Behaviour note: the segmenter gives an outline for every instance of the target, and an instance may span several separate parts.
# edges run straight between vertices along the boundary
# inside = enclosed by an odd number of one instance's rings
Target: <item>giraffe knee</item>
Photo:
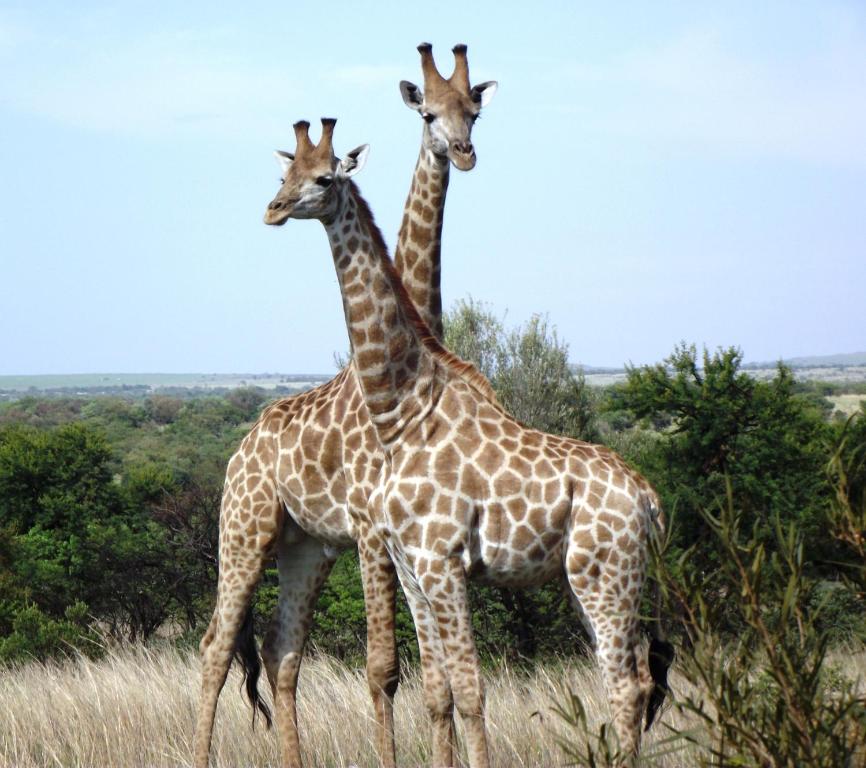
[[[277,646],[277,639],[270,630],[265,633],[262,643],[261,650],[262,660],[267,671],[269,679],[275,685],[279,669],[280,655]]]
[[[448,721],[452,718],[454,702],[452,698],[450,689],[444,687],[438,688],[434,690],[425,689],[423,698],[425,706],[430,716],[433,721]]]
[[[473,679],[465,680],[453,685],[453,694],[454,704],[462,717],[479,717],[483,716],[484,704],[484,692],[483,685],[480,679],[473,676]]]
[[[201,657],[204,656],[214,639],[216,627],[216,614],[214,614],[205,633],[202,638],[199,645],[199,652]]]
[[[372,694],[376,695],[380,691],[385,693],[388,697],[393,698],[396,693],[399,681],[399,661],[395,650],[394,652],[380,655],[373,657],[368,657],[366,671],[368,685]]]

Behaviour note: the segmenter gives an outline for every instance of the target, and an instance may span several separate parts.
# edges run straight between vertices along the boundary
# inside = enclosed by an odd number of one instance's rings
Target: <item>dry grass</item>
[[[173,767],[190,763],[200,668],[196,653],[138,647],[112,651],[98,662],[80,658],[60,663],[33,663],[0,670],[0,766],[22,768],[53,766]],[[538,668],[531,675],[504,668],[488,674],[488,717],[493,765],[511,768],[548,768],[565,764],[556,736],[565,730],[551,709],[554,701],[564,702],[569,686],[585,700],[592,723],[601,723],[609,716],[598,676],[592,664],[569,663]],[[302,670],[299,717],[307,766],[375,766],[370,707],[363,671],[349,669],[328,657],[308,659]],[[278,757],[274,732],[250,728],[250,709],[240,693],[240,677],[234,668],[220,701],[212,753],[213,766],[277,766]],[[398,760],[401,766],[426,765],[428,756],[429,728],[421,696],[419,676],[411,671],[401,684],[396,703]],[[695,764],[686,751],[648,762],[665,768]],[[647,754],[666,736],[666,728],[656,726],[643,743]],[[662,722],[688,725],[671,709],[663,714]]]
[[[866,401],[866,396],[855,394],[843,394],[826,398],[832,403],[835,411],[838,411],[847,417],[859,411],[863,402]]]

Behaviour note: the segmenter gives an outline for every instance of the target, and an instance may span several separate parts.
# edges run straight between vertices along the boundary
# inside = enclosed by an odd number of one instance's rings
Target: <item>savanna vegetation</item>
[[[458,303],[447,315],[445,343],[487,374],[505,407],[527,425],[610,445],[643,472],[660,492],[669,521],[667,539],[654,544],[653,582],[664,598],[664,630],[679,648],[669,714],[656,741],[662,765],[854,765],[866,733],[862,662],[866,624],[866,408],[845,420],[827,399],[848,392],[840,384],[799,383],[782,364],[769,381],[750,377],[738,348],[699,351],[682,343],[659,365],[631,369],[624,384],[594,389],[568,366],[568,349],[542,315],[510,329],[489,307],[470,301]],[[164,647],[194,696],[191,649],[205,628],[214,600],[219,502],[226,461],[271,394],[249,387],[212,395],[131,391],[105,396],[28,396],[0,406],[0,621],[1,707],[24,707],[12,678],[38,674],[28,661],[70,658],[40,667],[44,675],[96,676],[92,664],[150,663],[147,648]],[[595,712],[601,699],[562,671],[582,668],[587,639],[557,584],[528,593],[473,585],[472,599],[478,646],[495,680],[507,673],[518,690],[532,691],[533,679],[556,701],[531,705],[558,728],[558,758],[600,765],[616,761],[616,746]],[[364,688],[355,671],[363,660],[365,623],[356,555],[341,555],[319,601],[311,641],[319,652],[349,664],[333,674]],[[409,613],[401,604],[398,625],[400,648],[409,670],[417,653]],[[274,573],[268,573],[257,593],[257,616],[264,623],[276,598]],[[514,765],[550,765],[539,740]],[[168,756],[188,755],[182,740],[164,747]]]

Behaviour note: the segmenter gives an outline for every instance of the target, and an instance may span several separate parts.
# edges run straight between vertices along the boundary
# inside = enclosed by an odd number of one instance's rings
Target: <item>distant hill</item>
[[[843,353],[831,355],[799,357],[784,360],[785,364],[792,368],[803,367],[852,366],[859,366],[866,365],[866,352],[856,352],[852,353]]]
[[[784,364],[790,368],[798,379],[805,380],[836,382],[857,382],[866,381],[866,352],[855,352],[830,355],[797,357],[783,360]],[[581,370],[588,384],[596,386],[605,386],[624,381],[626,377],[625,367],[601,367],[582,364],[572,364],[571,369],[576,373]],[[771,379],[776,373],[778,361],[743,363],[742,370],[759,379]]]
[[[0,393],[26,392],[39,393],[51,392],[55,394],[136,394],[177,389],[202,390],[220,390],[251,386],[278,391],[287,391],[311,386],[329,380],[333,374],[236,373],[222,374],[180,373],[121,373],[96,373],[92,374],[20,375],[16,376],[0,375]]]
[[[20,398],[20,393],[52,393],[57,395],[114,394],[143,395],[152,392],[171,390],[226,390],[238,387],[253,386],[280,392],[297,391],[329,380],[334,374],[314,373],[307,374],[265,373],[204,374],[200,373],[175,374],[143,373],[135,374],[97,373],[93,374],[53,375],[0,375],[0,400]],[[795,370],[802,370],[802,378],[821,378],[824,373],[820,369],[849,369],[866,368],[866,351],[828,355],[795,357],[784,360],[784,364]],[[572,371],[581,370],[591,383],[604,384],[625,379],[625,367],[594,366],[585,364],[571,364]],[[777,361],[743,363],[742,369],[752,372],[775,372]],[[846,373],[828,371],[827,379],[838,375],[859,380],[866,377],[866,371],[851,370]]]
[[[829,355],[796,357],[782,360],[784,364],[791,368],[822,368],[833,367],[866,366],[866,351],[861,352],[843,353]],[[581,370],[587,375],[599,375],[625,373],[625,366],[615,367],[594,366],[580,363],[570,365],[573,371]],[[743,363],[742,368],[747,370],[766,369],[776,369],[778,360],[757,362],[753,361]]]

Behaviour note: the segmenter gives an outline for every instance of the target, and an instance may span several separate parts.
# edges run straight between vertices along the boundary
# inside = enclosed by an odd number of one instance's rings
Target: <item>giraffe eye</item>
[[[333,180],[332,176],[321,176],[316,179],[316,184],[322,187],[326,187],[330,186]]]
[[[422,117],[426,123],[431,124],[436,118],[436,116],[430,113],[423,113]]]

